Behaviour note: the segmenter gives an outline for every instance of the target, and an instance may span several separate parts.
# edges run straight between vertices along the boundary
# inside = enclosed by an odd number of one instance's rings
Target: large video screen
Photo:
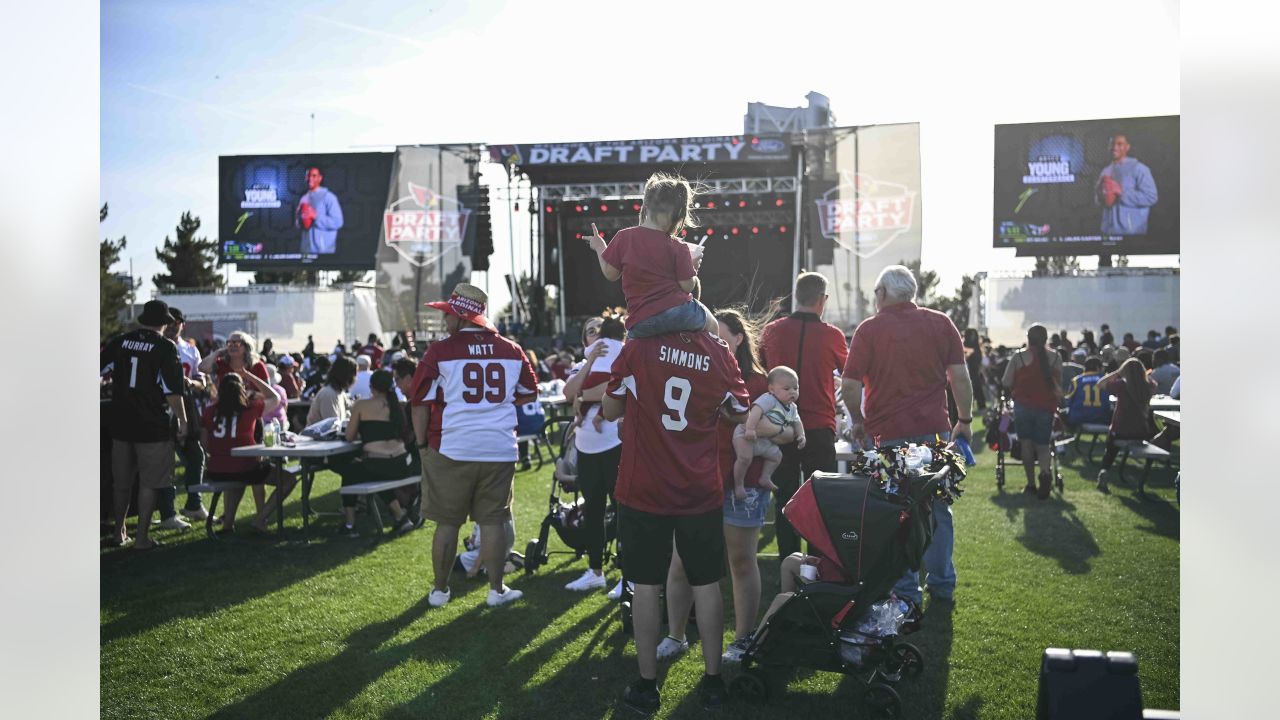
[[[1018,249],[1018,255],[1097,254],[1179,254],[1179,116],[1002,125],[995,126],[994,247]]]
[[[331,154],[250,156],[224,156],[219,158],[219,236],[223,263],[235,263],[240,270],[271,269],[373,269],[389,190],[394,153]]]

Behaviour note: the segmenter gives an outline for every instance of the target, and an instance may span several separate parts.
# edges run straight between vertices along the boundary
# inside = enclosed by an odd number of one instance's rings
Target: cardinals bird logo
[[[385,243],[414,265],[423,266],[433,263],[449,250],[460,248],[464,238],[468,219],[472,211],[464,207],[457,199],[440,195],[430,188],[410,182],[406,182],[408,194],[399,198],[385,210],[383,231]]]

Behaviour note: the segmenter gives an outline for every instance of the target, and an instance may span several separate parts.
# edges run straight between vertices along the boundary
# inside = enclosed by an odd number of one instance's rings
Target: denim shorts
[[[1014,412],[1014,427],[1019,439],[1046,446],[1052,442],[1053,413],[1052,412],[1015,403]]]
[[[678,331],[695,332],[704,328],[709,312],[698,300],[690,300],[685,303],[661,312],[637,323],[630,328],[628,335],[630,339],[654,336]]]
[[[724,524],[737,527],[752,528],[759,528],[763,527],[771,498],[771,492],[762,488],[754,487],[746,488],[747,497],[743,501],[736,500],[732,487],[725,488],[725,499],[723,509],[723,520]]]

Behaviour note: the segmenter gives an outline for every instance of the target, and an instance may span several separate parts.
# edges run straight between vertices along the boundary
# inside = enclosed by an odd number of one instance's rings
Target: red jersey
[[[693,279],[695,273],[688,245],[658,230],[637,226],[620,230],[608,245],[602,257],[608,264],[622,272],[622,287],[627,306],[626,328],[631,328],[634,324],[692,300],[691,294],[681,289],[678,282]]]
[[[384,349],[376,345],[367,345],[362,348],[361,353],[370,357],[371,361],[371,369],[376,370],[381,367],[381,363],[385,353]]]
[[[737,425],[721,418],[718,427],[719,464],[725,490],[731,490],[734,486],[733,467],[737,457],[732,444],[732,437]],[[767,375],[757,374],[749,377],[745,381],[750,400],[753,401],[768,392]],[[748,467],[744,482],[746,488],[759,487],[759,479],[762,473],[764,459],[756,456]]]
[[[1046,382],[1039,359],[1035,353],[1028,351],[1030,362],[1017,368],[1014,373],[1012,396],[1016,403],[1051,413],[1057,409],[1061,389],[1056,382],[1050,383]],[[1059,377],[1062,373],[1053,367],[1051,362],[1049,373],[1051,378]],[[1049,353],[1053,351],[1046,349],[1046,360]]]
[[[860,379],[865,389],[865,428],[870,437],[883,441],[950,431],[946,400],[947,366],[965,364],[961,336],[948,316],[934,310],[917,307],[912,301],[890,305],[860,324],[854,334],[844,372],[845,377]]]
[[[232,457],[230,453],[232,449],[256,444],[254,437],[255,424],[264,412],[264,401],[260,398],[252,399],[249,406],[237,416],[225,417],[216,415],[216,404],[208,406],[203,413],[203,425],[208,431],[208,471],[216,473],[238,473],[252,470],[260,463],[260,459]]]
[[[222,379],[227,373],[231,372],[230,362],[225,355],[219,355],[215,360],[214,368],[215,382],[220,384]],[[268,373],[265,365],[260,359],[248,369],[252,374],[269,383]]]
[[[797,312],[768,324],[762,334],[760,352],[766,371],[780,365],[792,368],[798,374],[800,381],[799,412],[804,429],[835,429],[835,386],[834,373],[844,368],[848,355],[848,349],[843,332],[835,326],[824,322],[814,313]]]
[[[517,459],[515,400],[537,396],[537,381],[527,356],[519,345],[491,330],[471,326],[430,345],[418,366],[413,380],[411,401],[413,405],[434,406],[428,432],[429,445],[454,461],[513,462]],[[438,426],[439,434],[431,433],[431,426]]]
[[[630,508],[659,515],[695,515],[713,511],[723,503],[717,436],[718,410],[727,400],[731,411],[739,414],[748,410],[749,396],[736,362],[724,341],[706,332],[667,334],[627,341],[614,365],[607,393],[618,398],[627,398],[622,433],[622,450],[615,493],[618,502]]]

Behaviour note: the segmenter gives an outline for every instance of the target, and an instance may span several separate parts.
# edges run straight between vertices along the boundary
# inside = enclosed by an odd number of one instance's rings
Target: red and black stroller
[[[1016,461],[1021,462],[1023,449],[1014,428],[1013,401],[1001,388],[998,404],[985,410],[984,419],[986,430],[985,441],[989,449],[997,451],[996,479],[998,488],[1004,488],[1006,477],[1005,453],[1007,453]],[[1069,440],[1071,436],[1067,432],[1061,413],[1055,412],[1053,423],[1051,450],[1051,460],[1055,486],[1060,494],[1063,490],[1063,479],[1058,466],[1057,447],[1065,440]]]
[[[812,549],[840,567],[850,584],[817,581],[804,584],[755,632],[741,658],[742,673],[732,682],[732,695],[749,701],[766,702],[772,692],[770,676],[787,673],[791,668],[802,667],[859,677],[864,688],[862,703],[869,717],[896,718],[902,715],[901,701],[892,684],[922,673],[924,658],[915,646],[897,640],[898,635],[911,631],[919,608],[890,595],[893,587],[908,568],[918,570],[932,535],[932,502],[936,497],[951,502],[962,493],[958,483],[964,476],[964,460],[939,443],[929,447],[932,457],[926,466],[911,472],[902,467],[906,448],[887,448],[855,461],[853,474],[816,473],[798,489],[782,511],[799,535],[811,544]]]
[[[583,525],[585,499],[580,496],[576,480],[576,450],[574,444],[574,425],[568,425],[562,437],[560,450],[550,488],[548,515],[544,518],[537,538],[529,541],[525,549],[524,568],[527,573],[532,573],[547,562],[550,554],[557,553],[573,554],[577,559],[586,554],[586,540]],[[605,512],[606,543],[604,560],[617,560],[611,548],[616,536],[617,526],[616,505],[611,499]],[[552,527],[569,551],[553,551],[548,548],[550,532]],[[567,503],[561,500],[561,490],[572,496]]]

